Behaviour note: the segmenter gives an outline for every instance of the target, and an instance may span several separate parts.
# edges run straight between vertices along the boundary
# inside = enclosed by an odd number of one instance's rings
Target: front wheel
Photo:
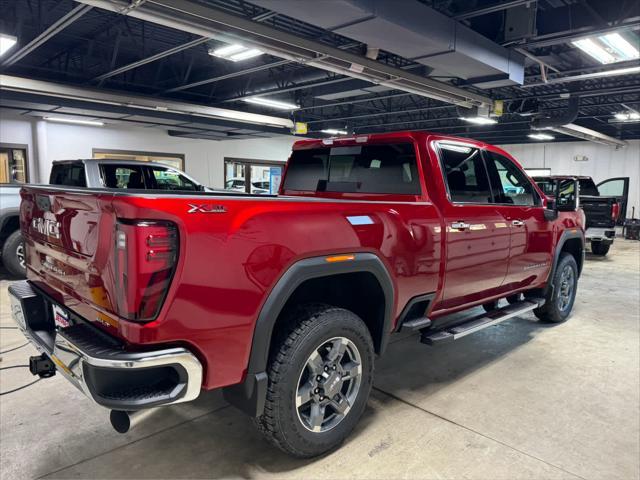
[[[610,246],[611,245],[600,242],[592,242],[591,245],[591,249],[593,254],[599,256],[606,256],[610,248]]]
[[[571,313],[577,291],[578,269],[575,258],[570,254],[565,252],[561,254],[557,267],[551,280],[553,288],[550,288],[545,300],[545,304],[541,307],[534,310],[534,314],[542,321],[553,323],[561,323],[565,321]]]
[[[339,446],[353,429],[364,411],[372,385],[374,362],[374,350],[370,332],[362,320],[350,311],[325,305],[314,305],[296,310],[289,317],[285,327],[276,338],[268,369],[268,389],[264,412],[256,421],[258,428],[272,444],[289,454],[304,458],[320,455]]]

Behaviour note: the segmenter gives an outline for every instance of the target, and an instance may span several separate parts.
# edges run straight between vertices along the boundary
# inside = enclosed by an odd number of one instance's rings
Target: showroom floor
[[[418,343],[415,337],[396,337],[387,354],[378,364],[375,386],[365,417],[347,443],[338,452],[309,462],[292,459],[267,445],[253,429],[250,420],[225,404],[217,393],[203,395],[196,402],[155,411],[146,422],[125,435],[116,434],[109,425],[107,411],[93,405],[59,376],[0,398],[0,476],[6,478],[319,478],[409,478],[494,479],[537,478],[632,479],[640,477],[640,328],[640,242],[618,240],[607,258],[588,256],[572,319],[563,325],[549,326],[537,323],[532,315],[515,319],[452,344],[431,349]],[[20,332],[11,328],[6,290],[9,280],[1,280],[1,352],[25,344]],[[14,368],[1,372],[1,388],[3,392],[34,381],[26,368]],[[34,351],[28,346],[1,355],[1,367],[24,364]]]

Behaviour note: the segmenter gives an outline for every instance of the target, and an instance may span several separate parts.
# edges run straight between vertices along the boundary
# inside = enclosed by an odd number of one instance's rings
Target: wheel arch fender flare
[[[386,347],[392,329],[395,300],[393,281],[385,265],[377,255],[367,252],[353,254],[353,259],[339,262],[328,262],[326,256],[306,258],[296,262],[288,268],[276,283],[262,306],[255,325],[245,380],[239,384],[223,388],[225,399],[251,416],[259,416],[263,411],[267,385],[266,371],[273,333],[278,318],[288,300],[298,287],[307,280],[344,274],[365,272],[370,273],[377,279],[385,298],[382,333],[377,350],[381,354]]]
[[[553,261],[549,276],[548,284],[551,282],[555,274],[558,263],[565,244],[568,240],[579,239],[581,245],[580,249],[581,253],[581,259],[577,261],[578,267],[578,276],[580,275],[584,264],[585,241],[584,234],[581,230],[564,230],[560,236],[553,255]]]

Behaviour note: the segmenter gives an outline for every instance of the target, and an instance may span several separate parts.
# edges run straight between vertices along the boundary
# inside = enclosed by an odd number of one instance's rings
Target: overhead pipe
[[[247,46],[258,48],[269,54],[325,70],[422,96],[466,107],[481,105],[491,105],[491,98],[442,82],[410,73],[398,68],[315,41],[270,27],[266,25],[194,2],[183,0],[153,0],[128,13],[128,15],[139,19],[226,42],[241,42]],[[118,13],[127,2],[120,0],[75,0],[78,2]],[[353,65],[363,66],[362,72],[353,72]]]

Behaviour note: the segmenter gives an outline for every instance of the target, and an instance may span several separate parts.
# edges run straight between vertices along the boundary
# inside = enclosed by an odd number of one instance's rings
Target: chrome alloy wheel
[[[362,367],[360,354],[355,344],[345,337],[335,337],[322,344],[313,351],[307,360],[302,370],[298,381],[295,402],[298,418],[306,429],[313,432],[323,432],[331,430],[341,422],[349,412],[357,397],[362,382]]]
[[[558,292],[557,305],[559,310],[564,312],[567,309],[571,302],[574,288],[574,272],[570,265],[565,265],[561,273],[560,277],[559,294]]]

